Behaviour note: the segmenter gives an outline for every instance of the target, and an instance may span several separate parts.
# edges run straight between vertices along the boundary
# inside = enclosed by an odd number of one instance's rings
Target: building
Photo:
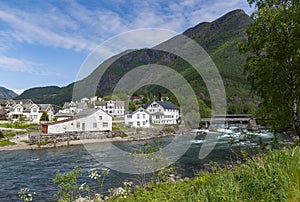
[[[24,104],[21,102],[17,104],[14,104],[8,109],[7,114],[8,119],[14,122],[21,120],[28,121],[35,123],[40,123],[40,119],[42,115],[43,112],[46,112],[50,120],[54,118],[54,115],[55,111],[52,105],[50,104],[36,104],[32,103],[28,104],[29,103]]]
[[[90,132],[111,131],[112,129],[112,117],[101,109],[97,109],[89,108],[91,109],[87,109],[83,110],[77,114],[72,118],[50,123],[42,124],[42,131],[43,133],[54,134],[60,134],[70,132]]]
[[[111,101],[97,101],[96,100],[94,108],[99,108],[103,110],[109,114],[113,117],[124,117],[125,111],[125,105],[124,101],[115,101],[109,100]]]
[[[133,96],[130,96],[128,97],[129,101],[134,102],[138,102],[143,100],[143,95],[137,95]]]
[[[76,114],[83,110],[84,110],[88,108],[87,103],[83,102],[76,102],[70,101],[72,102],[65,102],[61,110],[58,111],[61,113],[70,113],[75,115]]]
[[[150,115],[144,108],[140,108],[131,114],[126,114],[125,117],[125,124],[130,126],[138,128],[138,127],[149,128],[150,126]]]
[[[68,119],[73,118],[74,114],[72,113],[65,113],[59,112],[54,115],[54,116],[56,119],[56,121],[60,121]]]
[[[157,101],[153,101],[155,102],[145,104],[143,107],[150,115],[151,122],[154,124],[176,124],[178,123],[179,115],[179,111],[177,107],[173,104],[169,102]]]

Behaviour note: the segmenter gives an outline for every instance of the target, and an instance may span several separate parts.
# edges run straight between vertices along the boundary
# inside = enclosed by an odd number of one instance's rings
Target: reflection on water
[[[22,188],[29,188],[32,192],[36,192],[34,199],[37,201],[54,201],[53,195],[57,190],[51,181],[54,179],[56,171],[68,172],[76,166],[78,166],[83,169],[83,177],[78,181],[86,182],[92,186],[96,186],[92,181],[88,179],[88,170],[92,168],[99,168],[103,166],[103,162],[113,162],[119,159],[104,152],[101,157],[100,161],[95,160],[86,150],[84,146],[73,146],[68,148],[67,147],[38,150],[10,151],[6,151],[0,152],[0,177],[1,181],[0,188],[0,201],[18,201],[18,191]],[[197,170],[201,169],[204,163],[215,161],[219,162],[232,160],[234,156],[231,152],[228,142],[230,141],[238,146],[256,146],[258,141],[251,141],[249,137],[261,138],[264,142],[268,142],[273,138],[273,134],[267,131],[253,132],[252,133],[238,127],[233,127],[225,130],[218,131],[219,135],[218,142],[213,151],[203,160],[198,160],[198,154],[204,141],[204,135],[197,136],[195,140],[192,140],[190,148],[187,151],[176,163],[178,170],[182,176],[193,176]],[[123,181],[136,178],[137,176],[118,172],[112,170],[108,176],[104,188],[106,190],[113,187],[121,186]],[[153,142],[153,139],[148,141],[118,142],[112,143],[123,150],[129,152],[145,144],[145,142]],[[164,146],[172,141],[172,137],[159,138]],[[105,147],[105,143],[97,143],[97,148]]]

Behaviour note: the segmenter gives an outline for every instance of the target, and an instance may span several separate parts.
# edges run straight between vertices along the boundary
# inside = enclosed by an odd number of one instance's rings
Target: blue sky
[[[230,11],[239,8],[245,10],[249,15],[254,10],[248,6],[247,0],[184,0],[180,1],[162,0],[147,0],[143,1],[133,0],[122,1],[118,0],[105,1],[99,0],[52,0],[48,1],[40,0],[25,1],[13,0],[0,0],[0,69],[1,75],[0,86],[15,90],[16,92],[33,87],[53,85],[64,86],[74,81],[81,65],[90,52],[103,42],[117,35],[131,30],[145,28],[159,28],[166,29],[181,33],[186,29],[205,21],[212,21]]]

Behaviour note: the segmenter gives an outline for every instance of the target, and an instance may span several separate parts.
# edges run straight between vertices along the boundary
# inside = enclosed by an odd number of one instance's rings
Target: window
[[[76,125],[77,128],[80,128],[80,122],[77,122]]]
[[[131,116],[133,115],[129,114],[128,113],[127,118],[131,118],[130,119],[133,117]]]
[[[103,122],[103,127],[108,127],[108,122]]]
[[[93,122],[93,128],[96,128],[97,126],[97,122]]]
[[[140,121],[137,121],[137,126],[140,126]]]
[[[99,116],[99,120],[102,120],[102,116]]]
[[[145,119],[145,114],[142,114],[143,119]]]
[[[32,111],[35,113],[37,112],[37,109],[35,108],[34,107]]]
[[[143,121],[143,125],[146,125],[146,123],[147,122]]]
[[[137,115],[137,119],[140,119],[140,115],[138,113]]]

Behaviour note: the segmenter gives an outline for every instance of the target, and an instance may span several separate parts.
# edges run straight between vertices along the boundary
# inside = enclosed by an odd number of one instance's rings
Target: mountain
[[[9,99],[13,99],[19,95],[17,94],[11,90],[7,89],[3,87],[0,87],[0,99],[9,100]]]
[[[49,103],[58,105],[67,101],[70,101],[72,98],[72,91],[73,87],[73,83],[67,86],[63,87],[54,86],[40,87],[33,88],[26,90],[20,95],[15,98],[18,99],[30,99],[39,104]]]
[[[245,102],[253,100],[249,96],[250,86],[243,74],[243,65],[246,60],[246,56],[239,53],[238,48],[238,43],[246,40],[246,29],[252,22],[250,17],[242,10],[235,10],[210,23],[205,22],[187,30],[183,34],[192,39],[202,46],[210,56],[216,65],[222,77],[226,90],[227,97],[229,103]],[[117,82],[129,71],[138,66],[150,64],[158,64],[167,66],[172,68],[181,74],[190,84],[196,90],[196,94],[203,99],[209,104],[209,95],[204,82],[198,74],[187,62],[173,54],[151,49],[142,49],[140,50],[133,50],[121,53],[115,57],[120,57],[115,61],[114,57],[107,61],[95,70],[92,74],[77,85],[81,96],[82,97],[88,96],[88,92],[95,92],[94,85],[98,80],[95,76],[99,75],[104,66],[109,64],[109,68],[105,71],[98,85],[97,90],[101,96],[111,94]],[[152,87],[147,90],[155,93],[160,92],[164,93],[167,91],[160,88]],[[176,37],[156,46],[161,47],[168,43],[171,44],[176,41]]]
[[[202,79],[188,63],[181,58],[169,53],[148,49],[142,49],[140,50],[126,51],[109,59],[95,69],[93,73],[86,78],[76,83],[62,88],[56,87],[48,87],[29,89],[16,98],[29,98],[38,103],[52,102],[57,103],[72,99],[72,87],[75,86],[79,97],[86,97],[98,94],[102,96],[110,94],[121,77],[135,67],[148,64],[159,64],[171,67],[182,75],[190,84],[196,90],[196,94],[209,105],[209,95],[205,85]],[[242,102],[253,101],[249,98],[250,86],[243,74],[243,65],[246,60],[246,56],[239,54],[237,44],[242,41],[246,40],[246,29],[252,22],[250,17],[242,10],[234,10],[212,22],[203,22],[183,32],[184,35],[192,39],[201,45],[211,57],[216,65],[223,79],[226,90],[227,98],[228,102],[232,104]],[[166,92],[168,90],[157,87],[149,87],[147,91],[159,92],[161,91]],[[97,77],[102,70],[102,67],[109,65],[109,67],[104,73],[100,81]],[[175,37],[157,46],[162,46],[166,43],[170,43],[177,38]],[[114,57],[120,57],[115,62]],[[96,90],[93,86],[97,86]]]

